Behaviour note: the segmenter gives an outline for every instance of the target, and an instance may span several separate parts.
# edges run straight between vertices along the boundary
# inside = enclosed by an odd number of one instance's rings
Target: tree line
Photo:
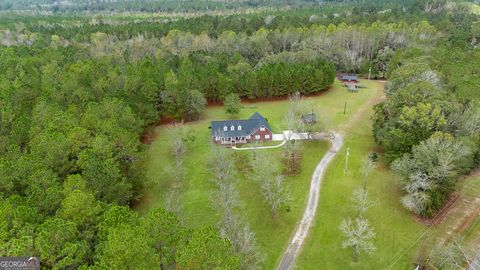
[[[72,31],[68,28],[63,29],[66,33],[43,33],[40,29],[31,30],[23,26],[18,26],[14,29],[0,31],[0,42],[7,46],[24,45],[46,47],[65,47],[88,48],[90,56],[95,57],[122,55],[129,60],[135,60],[142,59],[147,56],[159,58],[188,56],[194,54],[204,54],[217,57],[224,55],[231,56],[238,53],[253,67],[266,63],[285,61],[295,63],[315,60],[319,58],[323,58],[333,63],[337,69],[346,72],[366,72],[372,66],[375,72],[380,64],[386,64],[396,49],[418,46],[424,46],[436,41],[441,35],[432,25],[425,21],[410,23],[387,23],[376,22],[367,25],[361,24],[315,24],[308,27],[290,27],[282,29],[269,29],[265,25],[252,33],[227,30],[214,35],[212,29],[198,33],[176,29],[160,34],[155,33],[156,28],[148,29],[133,35],[129,25],[118,25],[111,31],[105,31],[105,27],[97,28],[95,32],[90,32],[72,37],[68,37]],[[124,30],[128,32],[128,36],[123,35]]]
[[[380,3],[384,3],[377,0],[360,1],[338,0],[329,0],[325,1],[311,0],[239,0],[224,1],[204,0],[184,0],[180,2],[172,0],[89,0],[68,1],[48,0],[21,0],[17,1],[11,0],[4,0],[0,5],[0,10],[28,11],[61,13],[94,12],[205,12],[217,10],[236,10],[242,8],[249,8],[253,9],[264,8],[301,7],[329,6],[329,2],[337,5],[341,5],[345,3],[345,7],[358,4],[367,5],[371,8]],[[405,3],[410,1],[402,1]]]
[[[375,106],[373,130],[375,139],[385,150],[385,156],[396,174],[400,176],[406,195],[401,199],[406,208],[423,216],[431,216],[441,209],[456,187],[458,176],[465,174],[478,165],[479,147],[480,111],[478,105],[478,86],[473,81],[473,74],[478,68],[479,53],[478,48],[461,49],[454,45],[440,47],[430,51],[411,49],[398,52],[392,61],[388,83],[386,87],[387,100]],[[459,52],[454,57],[451,52]]]
[[[183,269],[213,268],[238,269],[238,257],[234,254],[231,242],[221,237],[217,229],[209,227],[194,229],[184,227],[177,216],[162,209],[156,209],[141,217],[128,207],[141,196],[144,182],[144,149],[139,140],[139,135],[145,126],[157,119],[156,97],[152,91],[157,73],[148,61],[133,65],[122,65],[123,75],[115,72],[115,62],[90,60],[73,60],[72,50],[44,50],[35,52],[26,48],[1,48],[0,53],[2,75],[0,79],[0,176],[1,256],[38,256],[45,268],[100,268],[104,269],[133,268],[170,268],[174,266]]]

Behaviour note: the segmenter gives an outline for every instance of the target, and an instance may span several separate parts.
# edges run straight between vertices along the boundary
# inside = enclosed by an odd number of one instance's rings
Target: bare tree
[[[174,156],[175,160],[176,166],[179,167],[181,166],[183,162],[183,158],[186,152],[186,146],[183,140],[184,133],[184,129],[183,124],[176,124],[174,127],[174,131],[173,131],[170,136],[174,139],[171,141],[171,147],[170,151],[173,156]]]
[[[359,255],[363,252],[369,254],[376,250],[376,248],[372,242],[372,241],[375,236],[374,230],[370,225],[367,219],[360,217],[356,218],[354,222],[349,218],[341,222],[340,229],[346,239],[342,243],[343,248],[353,248],[353,260],[358,261]]]
[[[468,270],[479,270],[480,268],[480,251],[477,247],[477,249],[472,249],[471,251],[467,252],[467,255],[465,256],[467,260],[468,266],[469,266]]]
[[[276,162],[268,152],[263,151],[259,151],[256,155],[256,159],[251,161],[252,172],[251,179],[260,184],[262,183],[264,179],[269,178],[279,173],[279,168]]]
[[[186,173],[186,169],[184,165],[183,164],[183,160],[173,165],[166,165],[164,169],[165,175],[169,178],[170,182],[170,186],[175,189],[181,189],[183,186],[183,180],[185,179]]]
[[[247,222],[234,211],[241,206],[237,185],[237,177],[234,164],[231,157],[225,148],[216,148],[213,153],[213,158],[210,164],[212,175],[212,181],[217,185],[217,189],[213,194],[212,199],[214,206],[220,214],[220,218],[218,226],[223,236],[229,239],[233,246],[234,250],[239,256],[241,269],[259,269],[263,260],[263,256],[259,251],[256,242],[255,235],[250,229]]]
[[[446,243],[436,246],[431,252],[429,258],[429,266],[430,266],[436,269],[455,269],[480,270],[480,251],[475,246],[472,248],[467,248],[463,245],[461,238],[454,238],[456,239],[450,240]]]
[[[182,212],[183,205],[182,204],[180,191],[178,189],[174,189],[172,188],[165,194],[164,199],[164,205],[165,209],[180,216],[181,216]]]
[[[231,157],[225,148],[218,148],[218,147],[214,149],[213,154],[212,160],[210,163],[210,168],[213,176],[212,180],[218,185],[222,183],[229,183],[235,180],[235,167],[232,161]]]
[[[293,136],[296,136],[296,134],[303,130],[303,123],[300,116],[300,109],[301,95],[297,92],[289,97],[289,102],[288,109],[285,115],[284,120],[284,126],[287,131],[286,136],[287,141],[284,146],[284,159],[286,166],[286,173],[290,175],[294,175],[300,173],[300,166],[301,156],[298,144]]]
[[[465,259],[462,253],[462,248],[456,245],[456,244],[452,242],[445,245],[440,245],[433,249],[431,256],[432,263],[435,265],[435,268],[444,269],[463,269],[462,265],[464,264]]]
[[[182,205],[180,197],[181,191],[183,187],[183,183],[187,172],[185,167],[183,163],[186,150],[186,146],[183,140],[184,129],[182,124],[176,124],[173,129],[170,135],[172,139],[170,143],[170,152],[173,157],[175,161],[173,165],[167,165],[164,169],[166,174],[170,180],[170,186],[168,191],[164,198],[164,206],[166,209],[179,215],[181,215]]]
[[[297,92],[289,96],[288,101],[288,106],[287,111],[284,118],[284,128],[289,131],[296,132],[303,130],[303,123],[301,120],[302,98],[301,93]]]
[[[252,173],[251,178],[261,186],[262,193],[264,200],[269,207],[274,221],[277,217],[279,208],[288,202],[289,198],[289,192],[285,185],[284,177],[280,174],[278,166],[277,167],[276,162],[267,152],[259,152],[257,156],[256,160],[252,162]]]
[[[364,189],[358,189],[354,191],[352,198],[353,205],[358,215],[359,216],[363,215],[369,209],[375,205],[375,203],[371,200],[370,200],[368,195],[368,191]]]
[[[217,191],[213,195],[213,202],[217,211],[221,213],[223,219],[224,226],[230,226],[231,219],[235,208],[239,206],[239,196],[236,184],[236,173],[234,165],[231,158],[224,148],[216,148],[213,153],[213,158],[210,165],[212,176],[212,181],[217,185]]]
[[[252,144],[253,151],[252,149],[253,160],[254,162],[257,158],[257,148],[259,147],[260,143],[260,141],[258,140],[254,140]]]
[[[227,223],[220,224],[220,231],[223,236],[229,239],[233,246],[235,253],[239,254],[240,260],[240,269],[250,269],[252,270],[261,268],[261,263],[263,262],[264,258],[263,254],[260,252],[256,243],[256,239],[255,235],[251,230],[247,223],[238,215],[232,215],[231,220]]]
[[[262,191],[264,199],[269,206],[271,211],[272,217],[275,221],[278,215],[278,211],[281,206],[288,202],[289,198],[289,194],[284,182],[284,178],[282,175],[278,175],[274,176],[273,175],[268,178],[264,179],[262,185]]]
[[[363,159],[362,163],[361,172],[363,178],[364,186],[363,184],[363,189],[366,190],[368,182],[368,178],[373,170],[376,168],[377,164],[368,156],[367,156]]]

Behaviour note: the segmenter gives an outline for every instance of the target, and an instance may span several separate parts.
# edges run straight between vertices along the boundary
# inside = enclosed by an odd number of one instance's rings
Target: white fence
[[[272,139],[274,141],[293,140],[303,140],[310,139],[309,134],[310,133],[295,133],[291,131],[283,131],[283,133],[281,134],[273,134]]]

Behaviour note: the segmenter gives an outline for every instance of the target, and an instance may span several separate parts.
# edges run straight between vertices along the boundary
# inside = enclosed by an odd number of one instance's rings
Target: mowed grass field
[[[462,192],[463,198],[470,202],[476,201],[474,207],[478,207],[478,202],[480,187],[480,176],[476,176],[471,178],[467,178],[462,189],[466,192]],[[475,219],[465,231],[463,236],[465,241],[466,245],[472,248],[480,246],[480,215],[475,218]]]
[[[371,126],[372,107],[368,106],[364,112],[358,115],[351,124],[346,126],[341,130],[345,139],[343,147],[326,171],[320,196],[316,220],[298,260],[296,269],[412,269],[412,263],[417,249],[416,238],[425,226],[415,220],[412,215],[403,208],[400,201],[402,194],[399,184],[384,162],[381,154],[377,168],[370,174],[367,187],[371,199],[376,203],[365,215],[375,230],[376,236],[374,242],[377,249],[372,255],[361,254],[357,263],[352,261],[352,249],[342,249],[343,236],[339,229],[342,220],[349,217],[354,218],[356,214],[351,200],[351,196],[355,189],[362,187],[363,183],[361,172],[362,160],[371,152],[379,152],[378,146],[373,141]],[[348,147],[350,151],[348,166],[348,171],[345,175],[346,152]]]
[[[342,130],[346,137],[346,144],[351,150],[351,173],[343,177],[343,164],[345,147],[328,170],[321,195],[317,222],[311,233],[308,243],[299,262],[299,269],[369,269],[373,266],[381,265],[377,260],[387,261],[400,247],[413,239],[413,233],[420,228],[399,204],[400,191],[393,177],[383,165],[374,172],[370,183],[372,196],[379,202],[370,212],[372,223],[376,227],[378,235],[376,242],[379,249],[373,256],[361,256],[359,263],[350,265],[350,252],[341,248],[341,235],[338,229],[341,219],[353,213],[348,198],[355,187],[359,185],[359,175],[358,168],[361,160],[374,147],[370,129],[371,100],[383,95],[381,83],[364,81],[365,88],[356,93],[350,93],[338,82],[329,90],[321,95],[307,98],[303,100],[317,112],[317,118],[323,122],[326,130]],[[291,198],[288,211],[282,210],[278,219],[274,222],[267,207],[262,199],[260,187],[249,178],[248,168],[242,164],[253,154],[249,151],[236,151],[236,161],[240,170],[239,177],[240,198],[243,204],[239,211],[246,219],[255,233],[261,250],[267,256],[263,269],[274,269],[279,262],[282,253],[286,247],[297,223],[301,218],[307,198],[311,177],[315,167],[329,148],[328,142],[321,141],[302,142],[303,156],[302,169],[299,175],[286,178]],[[184,163],[187,169],[187,174],[181,199],[183,209],[182,220],[186,225],[193,227],[208,225],[215,226],[218,220],[217,214],[211,203],[211,195],[215,188],[214,184],[210,181],[209,162],[213,145],[210,138],[210,121],[228,119],[221,106],[208,107],[200,120],[185,125],[185,132],[196,139],[187,143],[187,150]],[[145,192],[145,197],[136,208],[139,212],[145,212],[155,207],[162,206],[169,182],[164,170],[166,165],[172,163],[172,157],[169,153],[170,143],[169,135],[174,127],[170,125],[162,125],[155,130],[156,138],[149,147],[148,155],[147,174],[150,183]],[[267,118],[274,133],[281,133],[284,115],[287,109],[287,100],[250,103],[244,103],[238,119],[247,118],[257,111]],[[259,150],[267,151],[277,158],[279,167],[282,148]],[[411,257],[402,261],[404,268]],[[343,108],[347,104],[345,114]]]

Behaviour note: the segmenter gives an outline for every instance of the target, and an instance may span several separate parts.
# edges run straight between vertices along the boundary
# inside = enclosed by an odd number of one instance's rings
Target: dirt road
[[[343,139],[341,135],[334,132],[331,139],[332,143],[330,149],[325,155],[317,166],[313,174],[309,193],[308,202],[303,216],[295,232],[293,237],[288,246],[286,251],[283,255],[281,262],[278,268],[280,270],[287,270],[292,268],[311,226],[314,221],[316,211],[318,204],[319,195],[324,172],[328,165],[335,156],[337,152],[343,145]]]

